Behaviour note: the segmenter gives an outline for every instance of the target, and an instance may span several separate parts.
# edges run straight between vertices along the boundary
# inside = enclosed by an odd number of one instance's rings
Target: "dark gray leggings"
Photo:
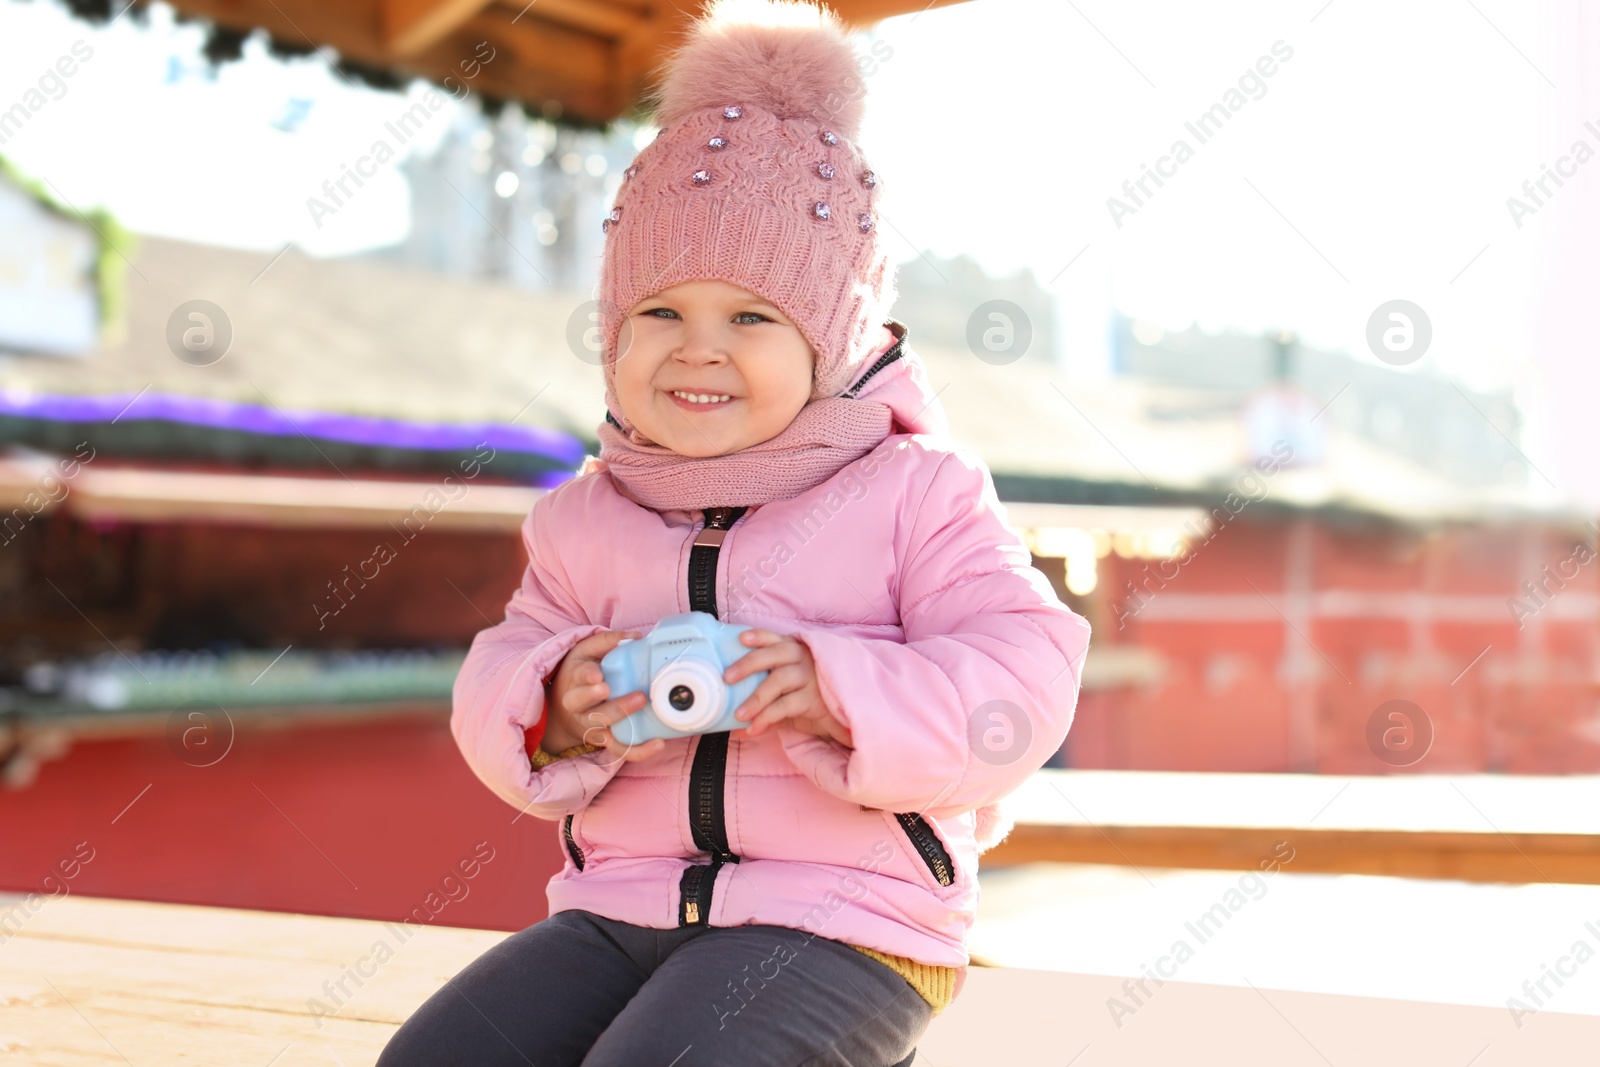
[[[465,968],[419,1008],[390,1039],[377,1067],[464,1065],[475,1067],[721,1067],[908,1067],[933,1010],[899,973],[847,945],[781,926],[644,928],[578,910],[565,910],[505,939]]]

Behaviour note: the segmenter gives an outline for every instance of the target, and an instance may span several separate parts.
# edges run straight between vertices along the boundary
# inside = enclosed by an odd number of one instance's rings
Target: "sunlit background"
[[[1038,566],[1095,631],[1072,735],[1012,803],[1019,828],[986,862],[974,956],[997,966],[1138,978],[1220,900],[1233,918],[1176,980],[1492,1008],[1504,1043],[1542,1012],[1600,1015],[1600,964],[1527,992],[1600,918],[1600,590],[1594,578],[1600,490],[1594,295],[1599,289],[1600,20],[1577,0],[1160,4],[972,0],[898,13],[860,30],[868,157],[881,180],[903,321],[962,443],[979,452]],[[634,110],[607,125],[546,99],[511,99],[494,79],[523,58],[468,26],[453,77],[431,83],[286,34],[232,30],[167,7],[0,0],[0,448],[0,834],[0,888],[26,893],[87,835],[98,851],[72,885],[86,895],[386,919],[406,915],[468,843],[493,831],[507,858],[438,924],[516,930],[544,916],[543,882],[562,863],[551,827],[508,820],[460,762],[447,728],[451,680],[475,632],[500,620],[525,561],[517,531],[533,500],[595,452],[603,389],[589,335],[607,212],[626,166],[656,131]],[[487,7],[478,19],[559,20],[562,5]],[[1301,847],[1267,877],[1252,874],[1283,836]],[[1142,1005],[1132,1001],[1097,1009],[1120,1032]],[[617,20],[651,5],[611,0],[590,6]]]

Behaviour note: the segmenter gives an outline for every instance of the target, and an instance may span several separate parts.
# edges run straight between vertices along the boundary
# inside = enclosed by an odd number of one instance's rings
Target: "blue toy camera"
[[[601,659],[601,671],[611,699],[637,691],[646,691],[650,699],[643,709],[617,722],[611,729],[617,740],[630,745],[657,738],[668,739],[744,728],[749,724],[734,719],[734,713],[768,675],[762,670],[730,685],[721,678],[724,670],[751,650],[739,642],[739,635],[751,627],[723,623],[707,612],[694,611],[665,617],[643,639],[624,639]]]

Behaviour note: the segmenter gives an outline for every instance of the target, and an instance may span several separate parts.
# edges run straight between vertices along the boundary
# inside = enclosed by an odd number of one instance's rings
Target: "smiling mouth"
[[[706,393],[698,393],[679,390],[672,390],[667,393],[679,406],[691,410],[705,410],[717,408],[730,403],[736,398],[728,394]]]

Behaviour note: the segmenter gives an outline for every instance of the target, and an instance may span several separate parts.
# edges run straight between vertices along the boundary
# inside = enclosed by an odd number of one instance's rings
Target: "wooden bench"
[[[186,1063],[270,1067],[371,1064],[401,1021],[442,983],[506,934],[444,927],[420,928],[401,945],[392,927],[380,922],[70,896],[37,902],[0,945],[0,1055],[8,1062],[61,1065]],[[1600,1019],[1542,1012],[1514,1027],[1506,1010],[1170,982],[1139,997],[1138,1011],[1112,1019],[1108,999],[1131,997],[1121,978],[974,967],[963,995],[925,1034],[916,1063],[925,1067],[1209,1063],[1269,1063],[1286,1067],[1433,1063],[1479,1067],[1587,1062],[1600,1038]],[[312,1001],[332,1002],[329,990],[382,940],[394,954],[358,982],[345,978],[346,997],[324,1018]],[[25,899],[10,896],[0,910]]]
[[[1006,801],[1018,823],[1005,842],[982,857],[988,867],[1047,861],[1162,867],[1254,870],[1284,841],[1294,849],[1296,872],[1373,874],[1478,881],[1600,884],[1600,777],[1463,776],[1407,775],[1350,777],[1294,774],[1047,770],[1038,773]]]

